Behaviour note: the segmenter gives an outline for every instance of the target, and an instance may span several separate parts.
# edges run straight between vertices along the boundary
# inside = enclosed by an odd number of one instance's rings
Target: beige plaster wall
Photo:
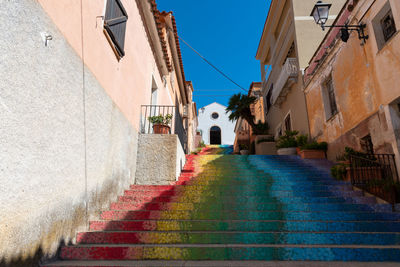
[[[322,40],[327,32],[327,28],[325,31],[322,31],[321,27],[316,24],[314,20],[310,15],[313,8],[317,1],[313,0],[293,0],[293,9],[296,32],[297,45],[298,49],[298,53],[300,69],[303,69],[307,67],[310,60]],[[347,0],[325,0],[324,3],[332,4],[330,11],[330,19],[328,20],[326,25],[332,25],[336,17],[337,16]]]

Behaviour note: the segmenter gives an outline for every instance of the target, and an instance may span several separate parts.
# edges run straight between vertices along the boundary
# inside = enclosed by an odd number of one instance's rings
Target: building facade
[[[41,0],[2,1],[0,23],[9,30],[0,33],[0,45],[3,49],[0,67],[0,129],[0,201],[2,205],[0,212],[0,262],[20,258],[28,259],[40,251],[47,256],[53,254],[61,241],[67,242],[73,238],[77,230],[85,228],[90,217],[105,208],[115,196],[137,181],[138,157],[143,154],[138,147],[143,136],[142,125],[147,118],[142,111],[142,105],[172,106],[177,110],[174,114],[176,128],[179,122],[181,135],[167,145],[163,140],[159,140],[161,145],[178,151],[173,157],[167,153],[158,156],[158,169],[168,162],[176,162],[175,166],[181,166],[185,161],[184,149],[185,143],[193,143],[184,136],[189,129],[182,118],[185,107],[193,105],[185,78],[175,19],[172,13],[160,12],[154,1],[103,0],[99,1]],[[173,179],[180,170],[172,169]],[[170,133],[179,133],[174,128]],[[195,120],[195,112],[190,117]]]
[[[325,33],[316,27],[312,17],[310,17],[310,13],[316,1],[312,0],[273,0],[264,27],[256,56],[256,59],[260,61],[262,77],[262,94],[264,98],[265,120],[270,126],[270,134],[278,137],[288,130],[297,130],[304,134],[309,134],[309,127],[307,118],[305,97],[303,91],[303,82],[302,75],[304,70],[318,45],[323,38]],[[342,7],[345,0],[333,0],[327,2],[332,4],[332,15],[328,23],[331,23]]]
[[[329,143],[328,158],[334,161],[336,156],[342,154],[346,146],[369,153],[395,154],[398,167],[400,165],[399,156],[400,142],[400,70],[400,38],[399,34],[400,26],[400,2],[395,0],[378,0],[376,1],[348,1],[335,23],[340,25],[346,22],[353,24],[366,23],[365,32],[369,35],[369,39],[364,42],[359,39],[356,32],[352,33],[347,42],[342,42],[338,35],[339,29],[332,29],[327,35],[313,56],[305,73],[305,89],[311,137]]]
[[[233,145],[235,137],[234,128],[236,123],[229,120],[229,113],[226,113],[226,107],[218,103],[215,102],[199,109],[198,114],[198,129],[201,133],[204,143],[210,145]]]
[[[240,149],[239,147],[242,143],[250,147],[251,143],[254,141],[256,136],[253,135],[253,132],[249,124],[244,119],[240,118],[236,122],[234,130],[235,134],[234,149],[234,153],[238,153]],[[264,99],[262,96],[262,82],[253,82],[250,86],[249,90],[248,95],[256,97],[258,99],[250,107],[252,114],[256,123],[260,122],[265,123],[264,114]]]

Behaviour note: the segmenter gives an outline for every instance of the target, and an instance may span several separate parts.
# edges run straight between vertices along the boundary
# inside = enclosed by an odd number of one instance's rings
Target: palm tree
[[[239,93],[238,94],[234,94],[229,100],[228,106],[226,109],[226,113],[231,112],[229,116],[229,120],[232,121],[238,120],[240,117],[247,121],[247,123],[252,127],[254,134],[257,130],[257,126],[255,122],[254,121],[254,116],[253,116],[250,108],[251,104],[254,104],[257,99],[257,98],[253,96],[249,96]]]

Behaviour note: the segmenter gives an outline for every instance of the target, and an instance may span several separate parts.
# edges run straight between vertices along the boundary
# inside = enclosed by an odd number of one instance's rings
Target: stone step
[[[345,197],[356,197],[363,196],[363,191],[341,191],[337,192],[331,191],[297,191],[299,192],[291,191],[272,191],[267,193],[265,192],[243,192],[239,193],[229,192],[220,193],[216,192],[193,192],[192,194],[188,193],[173,192],[151,193],[140,193],[133,191],[125,191],[124,196],[149,197],[161,197],[172,196],[170,197],[200,196],[204,199],[208,198],[219,197],[235,197],[238,199],[242,198],[255,197],[273,197],[277,198],[286,197],[312,197],[316,198],[323,197],[334,197],[338,196]]]
[[[192,267],[241,267],[245,266],[260,267],[274,267],[278,266],[283,267],[297,267],[301,266],[314,267],[319,267],[328,263],[320,261],[302,261],[301,263],[296,261],[282,261],[270,260],[272,261],[250,260],[245,261],[239,260],[223,260],[219,261],[211,260],[192,261],[182,260],[125,260],[121,261],[119,260],[101,261],[95,260],[91,261],[85,260],[72,260],[70,261],[59,261],[46,264],[41,266],[48,267],[54,266],[73,267],[93,266],[102,267],[124,267],[128,266],[135,267],[166,267],[164,266],[179,267],[185,266]],[[384,267],[397,267],[398,265],[392,262],[379,262],[375,261],[371,262],[358,262],[352,261],[348,262],[336,261],[338,260],[329,262],[329,267],[377,267],[375,266]]]
[[[223,192],[227,191],[231,192],[246,191],[257,191],[268,192],[269,190],[278,191],[291,191],[295,190],[298,191],[302,190],[312,191],[335,190],[352,190],[352,186],[348,184],[341,185],[329,184],[315,185],[311,183],[297,184],[298,185],[279,184],[275,183],[273,184],[265,184],[257,186],[246,185],[242,186],[234,185],[230,185],[217,187],[213,187],[211,191],[218,191]],[[150,192],[164,192],[169,191],[180,192],[210,190],[209,186],[199,185],[176,185],[169,188],[167,186],[163,187],[168,189],[137,188],[131,186],[130,191],[143,192],[147,193]]]
[[[202,204],[186,203],[152,203],[140,204],[121,202],[111,203],[110,210],[140,210],[144,211],[159,210],[184,210],[201,212],[236,211],[250,210],[257,211],[372,211],[372,208],[365,205],[340,203],[330,204],[320,203],[322,204],[312,203],[307,204],[299,203],[264,203],[260,204],[260,203],[243,204],[239,205],[235,202],[235,206],[228,202],[223,203],[223,202],[212,203],[208,202],[206,205]]]
[[[373,212],[308,212],[286,211],[282,212],[278,211],[241,211],[200,213],[185,211],[114,211],[108,210],[101,213],[101,219],[106,220],[148,220],[150,219],[171,220],[239,220],[243,219],[250,220],[293,220],[316,221],[392,221],[400,219],[400,215],[392,213],[384,212],[377,213]]]
[[[400,221],[388,222],[375,221],[349,222],[342,222],[294,221],[214,221],[193,221],[177,220],[173,221],[169,220],[149,220],[145,221],[90,221],[90,230],[95,231],[241,231],[254,232],[277,231],[284,232],[288,231],[301,232],[400,232]]]
[[[400,261],[400,249],[396,247],[358,247],[354,248],[350,247],[320,247],[268,246],[257,247],[253,246],[243,246],[235,247],[228,244],[222,247],[198,246],[185,247],[183,246],[131,246],[122,245],[120,246],[87,246],[63,247],[60,254],[61,258],[65,260],[247,260],[288,261],[363,261],[361,262],[376,261],[382,262]]]
[[[118,197],[118,202],[136,203],[140,204],[147,203],[162,203],[166,202],[171,203],[193,203],[216,202],[221,202],[225,203],[234,201],[236,205],[249,204],[255,204],[260,203],[260,204],[277,202],[284,203],[305,203],[303,204],[312,203],[353,203],[352,201],[358,201],[354,203],[359,203],[371,204],[376,203],[375,197],[368,197],[364,196],[354,197],[317,197],[282,197],[278,199],[274,197],[262,196],[249,196],[245,198],[239,198],[239,199],[235,196],[211,197],[205,199],[200,196],[162,196],[158,197],[146,196],[140,195],[142,196],[122,196]]]
[[[309,245],[396,245],[400,245],[400,234],[396,233],[320,233],[298,232],[237,232],[233,233],[229,232],[158,232],[154,231],[136,232],[85,232],[77,234],[76,241],[79,244],[260,244]]]

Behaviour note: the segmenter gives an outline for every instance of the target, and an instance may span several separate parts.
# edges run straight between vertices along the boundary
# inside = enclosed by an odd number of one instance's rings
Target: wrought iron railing
[[[350,173],[351,183],[355,186],[360,188],[387,201],[393,205],[400,202],[399,178],[395,161],[395,156],[392,154],[369,154],[364,156],[356,155],[349,155],[350,165]]]
[[[178,108],[174,106],[170,105],[141,105],[140,128],[140,132],[143,134],[154,134],[153,125],[150,121],[148,117],[158,116],[160,115],[164,117],[168,115],[172,116],[172,118],[168,124],[169,128],[169,134],[177,134],[183,148],[186,153],[187,145],[187,136],[183,121]]]

